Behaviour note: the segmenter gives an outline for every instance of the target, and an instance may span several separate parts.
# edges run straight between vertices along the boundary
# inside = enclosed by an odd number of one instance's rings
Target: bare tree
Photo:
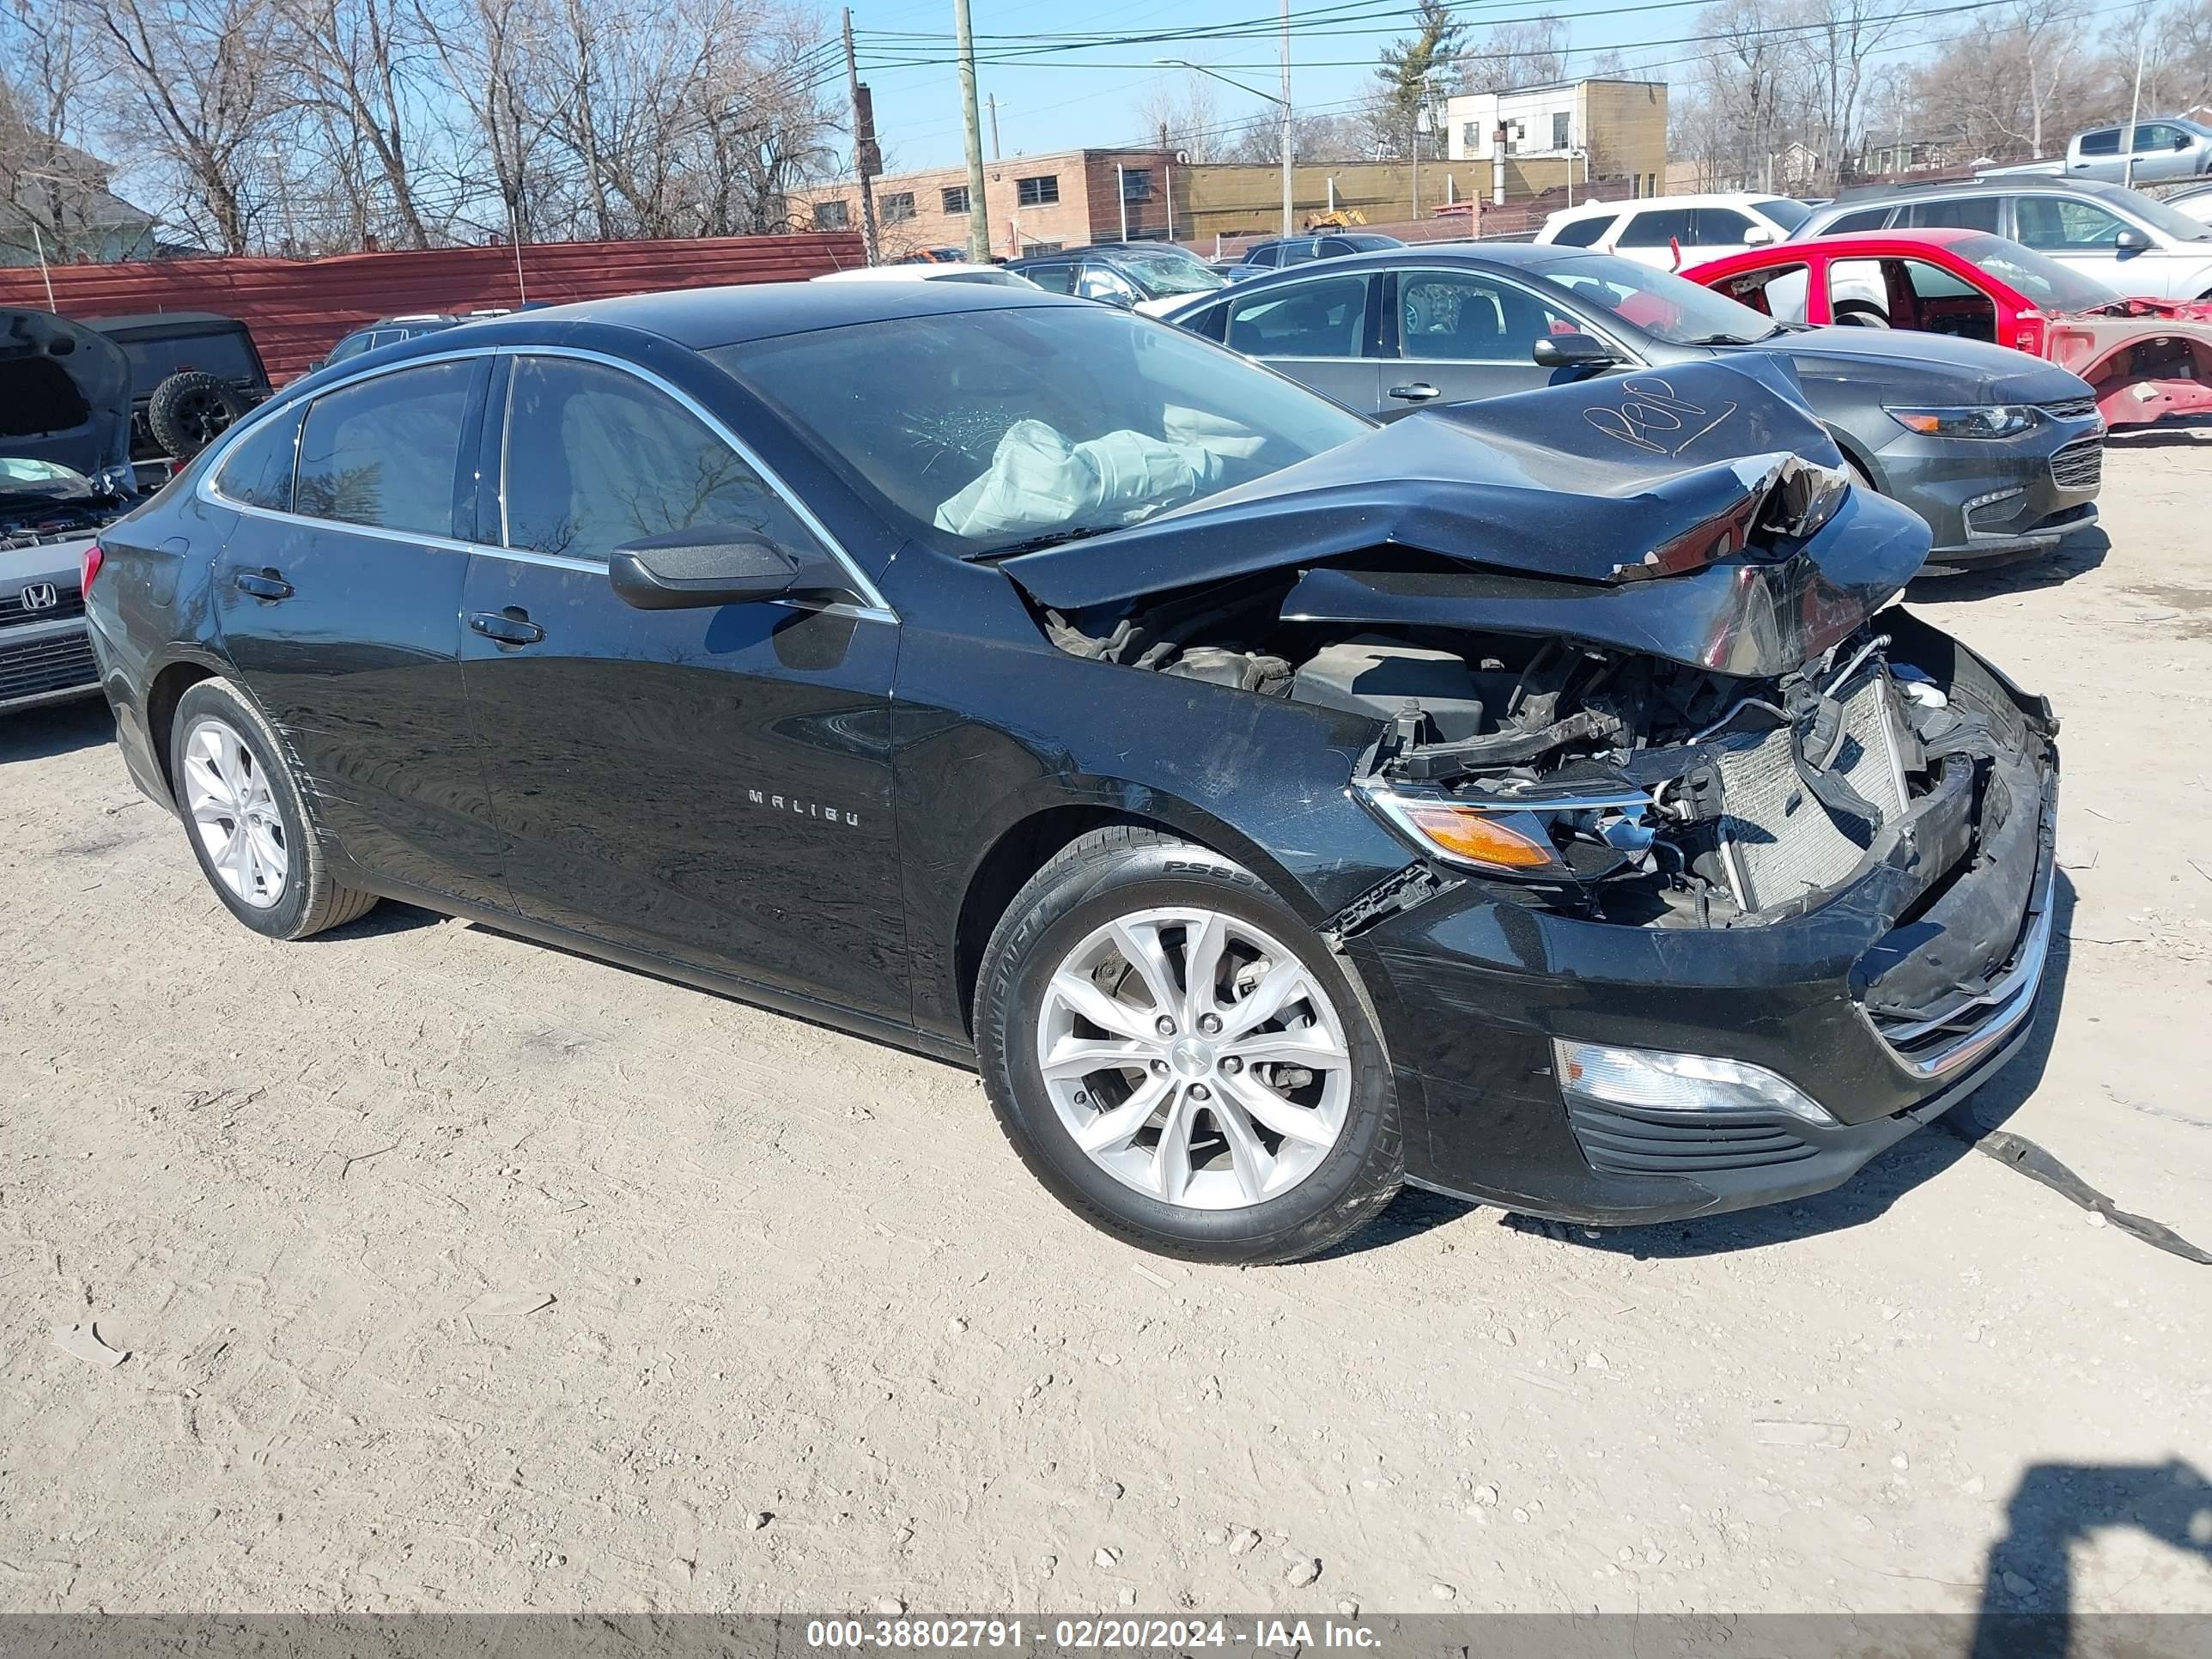
[[[24,9],[0,13],[0,200],[9,211],[0,218],[0,234],[28,228],[27,241],[56,261],[103,254],[116,228],[106,194],[107,170],[72,141],[78,137],[76,118],[89,76],[77,20],[74,15]]]
[[[1856,144],[1870,57],[1908,26],[1906,0],[1798,0],[1790,21],[1802,26],[1802,32],[1789,37],[1801,61],[1796,78],[1805,90],[1799,105],[1810,112],[1821,178],[1832,179]]]
[[[1138,126],[1146,143],[1156,142],[1162,149],[1185,152],[1193,164],[1212,161],[1226,148],[1211,82],[1200,74],[1186,70],[1177,77],[1156,76],[1139,100],[1136,111]]]
[[[270,0],[283,25],[279,37],[286,69],[290,71],[289,103],[322,114],[333,149],[365,148],[382,184],[383,205],[395,222],[404,246],[428,247],[431,240],[417,204],[411,165],[413,143],[419,129],[411,108],[420,96],[415,83],[425,48],[405,0]]]
[[[1498,92],[1556,82],[1565,78],[1569,37],[1569,23],[1557,14],[1494,25],[1487,31],[1480,45],[1464,52],[1461,60],[1461,91],[1470,93]]]

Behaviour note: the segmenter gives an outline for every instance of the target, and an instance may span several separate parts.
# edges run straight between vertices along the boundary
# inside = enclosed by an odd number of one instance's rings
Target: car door
[[[1549,334],[1580,331],[1583,324],[1516,284],[1488,272],[1446,267],[1410,266],[1395,270],[1385,334],[1386,366],[1384,419],[1426,404],[1465,402],[1549,385],[1554,371],[1536,365],[1531,354],[1537,341]]]
[[[1231,349],[1260,361],[1362,413],[1385,413],[1389,408],[1382,396],[1382,368],[1376,342],[1378,278],[1370,272],[1316,273],[1300,280],[1273,283],[1231,298],[1227,306],[1224,341]]]
[[[369,373],[247,432],[209,482],[211,497],[240,514],[214,565],[214,600],[223,646],[246,684],[306,772],[316,816],[349,857],[372,876],[481,905],[506,908],[501,852],[466,704],[459,654],[461,601],[469,555],[455,528],[474,516],[473,435],[481,421],[489,360],[465,356]]]
[[[484,747],[495,819],[511,842],[507,874],[524,915],[650,954],[882,1017],[905,1018],[909,1007],[891,804],[890,702],[899,629],[874,590],[726,427],[671,384],[609,358],[530,349],[506,360],[481,465],[501,486],[485,503],[462,604],[464,674]],[[837,562],[852,578],[848,596],[656,611],[632,609],[610,587],[609,553],[632,539],[701,526]]]

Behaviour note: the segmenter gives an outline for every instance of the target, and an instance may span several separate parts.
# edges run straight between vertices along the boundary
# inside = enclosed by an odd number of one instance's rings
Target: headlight
[[[1979,439],[2000,439],[2019,434],[2039,424],[2042,416],[2033,405],[2002,404],[1984,406],[1917,408],[1888,406],[1887,412],[1904,427],[1921,434]]]
[[[1449,862],[1494,874],[1585,880],[1608,873],[1626,863],[1640,864],[1654,840],[1651,798],[1643,793],[1559,793],[1534,788],[1516,796],[1476,801],[1438,793],[1406,793],[1362,785],[1359,793],[1370,806],[1425,852]]]
[[[1786,1079],[1763,1067],[1725,1058],[1593,1044],[1554,1038],[1553,1044],[1558,1082],[1564,1094],[1599,1103],[1669,1114],[1782,1113],[1821,1127],[1833,1127],[1835,1121],[1825,1109]]]

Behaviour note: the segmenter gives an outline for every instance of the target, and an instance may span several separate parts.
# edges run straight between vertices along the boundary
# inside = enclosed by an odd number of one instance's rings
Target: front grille
[[[1722,794],[1721,841],[1736,902],[1747,911],[1761,910],[1844,881],[1864,857],[1875,830],[1905,809],[1905,786],[1887,673],[1868,672],[1842,697],[1844,737],[1831,772],[1839,775],[1877,810],[1876,822],[1864,824],[1832,813],[1799,776],[1794,759],[1794,734],[1788,726],[1723,738],[1715,744]]]
[[[2063,447],[2052,455],[2050,465],[2052,479],[2058,487],[2073,491],[2100,487],[2104,443],[2100,436],[2079,439]]]
[[[2077,419],[2093,416],[2098,414],[2098,404],[2094,395],[2043,404],[2037,406],[2046,415],[2056,419]]]
[[[0,594],[0,629],[17,624],[32,624],[82,617],[85,609],[82,591],[75,587],[63,588],[57,583],[57,604],[52,608],[33,611],[24,604],[20,593]]]
[[[1645,1114],[1570,1097],[1566,1098],[1569,1121],[1587,1162],[1599,1172],[1623,1174],[1689,1174],[1784,1165],[1814,1156],[1817,1149],[1801,1139],[1785,1121],[1759,1115],[1714,1113],[1692,1117],[1683,1115]]]
[[[88,633],[79,631],[19,645],[0,646],[0,704],[79,686],[91,687],[99,680]]]

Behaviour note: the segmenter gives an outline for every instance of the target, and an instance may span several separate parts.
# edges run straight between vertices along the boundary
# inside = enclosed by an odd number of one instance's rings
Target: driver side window
[[[1082,297],[1133,305],[1139,296],[1131,283],[1112,269],[1101,265],[1087,264],[1083,267],[1076,292]]]
[[[1516,286],[1489,277],[1462,271],[1409,271],[1401,274],[1399,299],[1401,356],[1412,360],[1528,363],[1537,340],[1547,334],[1574,331],[1580,325],[1547,307]]]
[[[503,544],[509,548],[594,561],[605,560],[615,547],[634,539],[705,525],[727,526],[798,551],[818,545],[779,495],[720,436],[666,394],[626,373],[592,361],[524,356],[514,360],[508,388],[502,469]]]
[[[2087,201],[2039,196],[2016,199],[2014,205],[2020,241],[2033,249],[2064,251],[2113,246],[2125,223],[2117,216]]]

